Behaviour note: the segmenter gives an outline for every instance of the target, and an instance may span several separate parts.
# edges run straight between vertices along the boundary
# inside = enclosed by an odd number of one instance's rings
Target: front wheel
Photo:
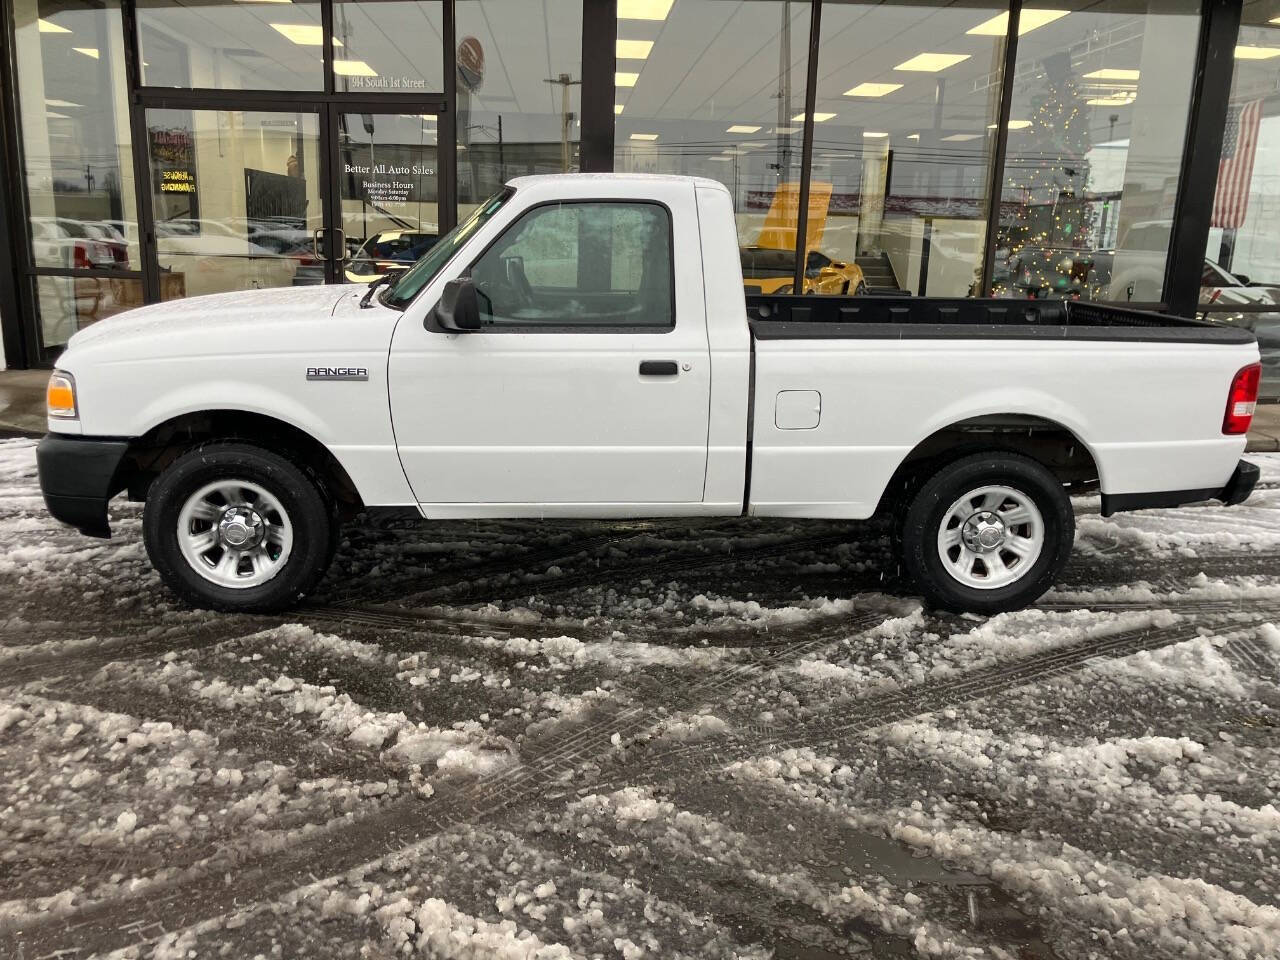
[[[1040,463],[1020,454],[991,453],[968,456],[944,467],[924,483],[907,508],[901,531],[904,566],[930,604],[944,609],[989,614],[1019,609],[1037,600],[1054,582],[1070,556],[1074,535],[1074,518],[1070,501],[1060,481]]]
[[[169,588],[194,605],[232,612],[269,612],[285,608],[313,588],[328,567],[336,541],[338,528],[319,480],[302,466],[265,449],[242,443],[212,443],[180,456],[151,485],[144,513],[144,540],[151,562]]]

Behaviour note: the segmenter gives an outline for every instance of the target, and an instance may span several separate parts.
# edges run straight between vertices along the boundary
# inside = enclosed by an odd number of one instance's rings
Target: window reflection
[[[954,297],[977,294],[984,251],[990,171],[1004,55],[1004,4],[990,1],[937,6],[827,2],[823,8],[814,139],[813,189],[829,192],[820,236],[822,253],[857,265],[871,291]]]
[[[672,5],[620,6],[617,35],[615,169],[624,172],[683,174],[712,178],[726,185],[734,202],[745,285],[764,292],[789,292],[794,288],[799,202],[801,148],[810,18],[810,3],[776,0],[732,5],[712,0],[676,0]],[[806,270],[805,284],[856,288],[860,279],[851,264]],[[821,240],[823,204],[831,191],[816,186],[810,199],[809,236]]]
[[[318,283],[324,281],[324,265],[313,245],[314,231],[321,226],[318,116],[308,113],[289,114],[241,111],[148,109],[147,132],[158,259],[161,273],[161,300],[229,291]]]
[[[1199,26],[1196,0],[1105,0],[1099,3],[1054,0],[1023,11],[1027,21],[1019,39],[1011,118],[1021,126],[1010,131],[1003,181],[993,285],[996,295],[1023,298],[1060,297],[1150,302],[1161,299],[1186,127]]]
[[[457,65],[457,153],[458,211],[461,220],[513,176],[578,171],[579,164],[582,21],[582,0],[546,0],[538,4],[515,0],[458,0],[456,5]]]
[[[321,3],[307,0],[140,0],[137,11],[143,85],[188,88],[278,90],[317,90],[323,86]],[[343,57],[343,49],[335,48],[335,61]]]
[[[395,93],[439,92],[443,90],[442,59],[439,54],[443,49],[443,16],[441,0],[350,0],[334,4],[335,55],[334,69],[336,90],[347,92]]]
[[[1217,304],[1226,301],[1280,304],[1280,95],[1280,5],[1273,0],[1246,0],[1235,58],[1227,121],[1206,254],[1237,281],[1238,287],[1217,283],[1202,284],[1201,303]]]
[[[140,263],[124,70],[123,38],[118,4],[96,4],[86,0],[16,0],[14,9],[21,120],[23,171],[26,184],[32,262],[37,268],[96,273],[138,271]],[[76,279],[42,278],[37,287],[43,346],[60,347],[75,330],[120,308],[109,276]]]

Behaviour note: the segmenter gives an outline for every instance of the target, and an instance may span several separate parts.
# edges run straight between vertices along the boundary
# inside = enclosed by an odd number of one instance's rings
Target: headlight
[[[74,379],[71,374],[55,370],[50,377],[47,388],[47,413],[50,418],[65,419],[78,419],[78,411]]]

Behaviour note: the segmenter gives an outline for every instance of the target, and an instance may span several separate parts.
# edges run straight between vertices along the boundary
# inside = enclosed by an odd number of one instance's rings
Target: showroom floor
[[[1032,610],[989,618],[926,613],[896,575],[882,530],[825,523],[363,523],[350,528],[320,595],[286,617],[216,616],[175,605],[145,561],[137,505],[113,503],[114,540],[83,539],[47,518],[35,482],[31,440],[0,440],[0,956],[313,957],[908,957],[1266,957],[1280,952],[1280,457],[1262,455],[1263,485],[1243,507],[1205,505],[1101,519],[1096,498],[1079,498],[1076,552],[1061,585]]]

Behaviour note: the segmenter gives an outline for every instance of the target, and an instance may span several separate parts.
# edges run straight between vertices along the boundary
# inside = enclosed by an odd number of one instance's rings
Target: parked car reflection
[[[369,283],[391,271],[407,269],[430,250],[439,238],[436,232],[408,229],[383,230],[364,241],[349,260],[345,269],[345,275],[348,282]]]

